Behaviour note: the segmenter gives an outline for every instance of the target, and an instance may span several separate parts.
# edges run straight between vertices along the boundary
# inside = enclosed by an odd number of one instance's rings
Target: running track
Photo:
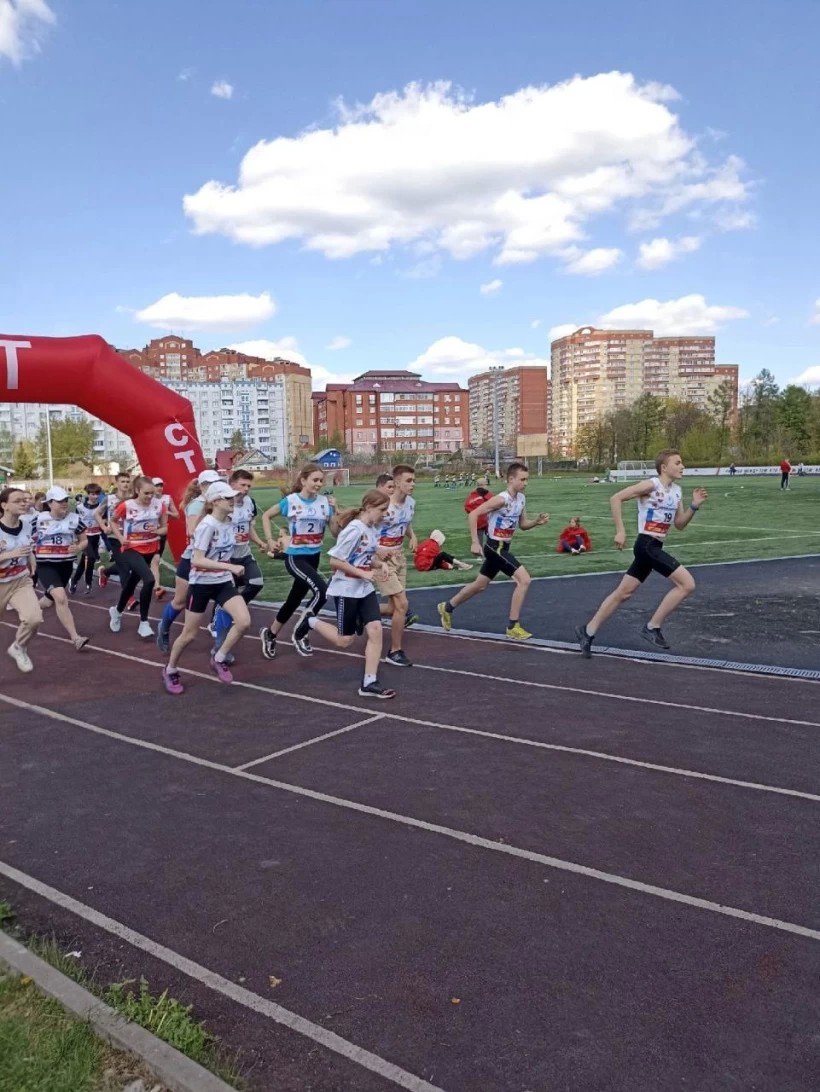
[[[400,1088],[454,1092],[645,1092],[673,1089],[803,1092],[816,1087],[820,1070],[820,875],[820,707],[816,682],[577,655],[433,633],[408,634],[413,670],[383,669],[400,694],[392,703],[369,703],[355,694],[361,658],[319,649],[309,661],[284,644],[275,662],[262,661],[256,640],[243,641],[234,687],[221,686],[206,672],[206,636],[186,658],[187,695],[175,699],[162,692],[156,647],[138,639],[133,616],[116,636],[107,630],[107,598],[97,590],[93,601],[76,600],[76,618],[95,646],[77,656],[50,617],[33,650],[38,672],[26,678],[6,665],[0,707],[0,887],[27,927],[55,931],[105,977],[146,974],[153,986],[190,1000],[230,1046],[242,1049],[252,1089],[262,1092],[378,1092]]]

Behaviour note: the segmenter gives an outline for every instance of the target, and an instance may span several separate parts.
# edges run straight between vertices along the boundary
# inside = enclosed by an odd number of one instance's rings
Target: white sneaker
[[[119,632],[121,629],[121,624],[122,614],[116,609],[118,608],[112,606],[109,609],[110,620],[109,627],[112,632]]]
[[[154,636],[155,634],[153,629],[148,621],[143,621],[139,623],[138,632],[139,637],[144,638],[149,638]]]
[[[24,648],[19,646],[14,642],[9,647],[7,651],[9,656],[14,660],[18,668],[22,672],[27,673],[33,671],[33,664],[27,652]]]

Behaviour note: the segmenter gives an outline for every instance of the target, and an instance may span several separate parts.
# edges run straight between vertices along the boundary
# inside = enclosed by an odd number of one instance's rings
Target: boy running
[[[230,562],[242,566],[244,574],[240,579],[240,594],[248,606],[261,591],[264,583],[262,573],[251,548],[251,542],[266,551],[267,545],[260,537],[256,529],[257,506],[250,493],[253,482],[253,473],[244,469],[238,469],[229,477],[229,485],[237,494],[231,517],[235,538],[235,546]],[[232,623],[231,617],[225,609],[215,604],[213,619],[214,653],[219,649]]]
[[[671,648],[660,628],[670,613],[695,590],[695,581],[690,572],[662,548],[671,525],[682,531],[709,496],[704,488],[693,489],[692,501],[687,511],[683,508],[681,487],[676,483],[682,478],[685,469],[679,452],[669,448],[659,453],[655,461],[658,475],[625,488],[611,496],[610,504],[616,528],[614,543],[619,550],[624,549],[626,535],[622,513],[622,501],[636,498],[638,502],[638,535],[633,548],[634,560],[616,589],[605,598],[590,622],[575,629],[584,658],[591,658],[593,641],[600,627],[637,589],[654,570],[669,579],[674,586],[669,590],[648,622],[641,630],[641,636],[651,644],[663,649]]]
[[[438,604],[438,611],[443,628],[448,631],[452,628],[452,614],[456,607],[485,590],[499,573],[510,576],[515,584],[506,634],[510,640],[523,641],[530,639],[532,635],[520,625],[520,614],[532,577],[509,550],[515,529],[527,530],[546,524],[549,520],[548,514],[541,513],[533,519],[526,517],[525,496],[529,473],[527,466],[520,462],[512,462],[507,471],[507,488],[469,513],[472,554],[485,558],[478,577],[449,600]],[[483,514],[488,514],[487,536],[483,546],[478,539],[478,522]]]
[[[418,543],[412,527],[415,505],[412,495],[415,487],[415,470],[408,465],[400,464],[393,468],[392,477],[394,488],[379,533],[379,560],[385,563],[388,575],[381,588],[381,594],[387,597],[388,602],[381,607],[381,615],[391,618],[391,646],[386,660],[396,666],[409,668],[412,664],[401,648],[404,628],[418,619],[409,612],[406,591],[407,566],[404,544],[406,538],[412,551],[416,550]]]

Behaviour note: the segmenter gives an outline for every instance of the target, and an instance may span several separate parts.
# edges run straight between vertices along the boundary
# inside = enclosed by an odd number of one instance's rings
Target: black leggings
[[[154,554],[147,555],[134,550],[128,549],[121,552],[120,558],[123,574],[127,574],[122,587],[117,607],[118,612],[123,612],[138,583],[142,582],[139,602],[140,616],[141,621],[147,621],[155,584],[154,576],[149,565]]]
[[[287,598],[276,615],[276,621],[283,625],[290,619],[299,606],[306,593],[310,590],[311,596],[308,609],[316,616],[324,605],[327,597],[327,583],[318,571],[321,554],[317,552],[303,555],[286,555],[285,560],[286,569],[295,579]]]
[[[122,584],[127,580],[129,571],[124,565],[122,561],[122,547],[119,540],[111,536],[108,540],[108,545],[112,560],[110,564],[105,568],[104,572],[109,578],[114,575],[118,575]]]
[[[100,535],[88,536],[86,549],[80,556],[72,578],[72,584],[78,585],[84,573],[87,586],[91,587],[93,580],[94,568],[99,559]]]
[[[445,563],[452,566],[455,560],[454,556],[444,551],[440,551],[433,560],[431,567],[433,570],[442,568]]]

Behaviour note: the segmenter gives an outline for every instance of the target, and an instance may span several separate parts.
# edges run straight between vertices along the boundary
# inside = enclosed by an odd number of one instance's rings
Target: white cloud
[[[168,294],[149,306],[136,312],[136,320],[161,329],[181,331],[207,330],[236,330],[257,324],[272,317],[276,310],[276,306],[269,293],[264,292],[257,296],[248,295],[184,297],[176,293]]]
[[[652,329],[657,336],[711,335],[725,322],[748,317],[748,311],[737,307],[709,305],[702,294],[693,294],[676,299],[665,301],[646,299],[636,303],[619,306],[600,317],[595,324],[598,328],[633,329]]]
[[[777,316],[772,316],[768,318],[763,322],[763,326],[769,327],[777,324],[780,322],[780,318]]]
[[[56,16],[45,0],[0,0],[0,57],[6,57],[16,66],[40,51],[42,39],[47,29],[56,23]]]
[[[412,371],[420,372],[429,380],[464,380],[471,375],[487,370],[491,366],[499,365],[506,366],[533,365],[548,366],[549,360],[539,358],[517,347],[498,350],[490,350],[452,335],[437,340],[407,366]]]
[[[538,329],[542,323],[542,319],[534,319],[530,324],[531,329]]]
[[[303,354],[298,351],[298,343],[296,338],[292,336],[287,336],[277,340],[265,339],[257,339],[231,343],[226,347],[251,356],[256,356],[271,361],[277,358],[285,359],[301,365],[306,366],[307,362]]]
[[[500,279],[495,279],[487,283],[481,285],[479,290],[482,296],[489,296],[497,294],[501,289],[503,285],[503,281]]]
[[[598,275],[622,261],[623,253],[619,248],[594,248],[587,251],[583,251],[575,247],[570,247],[563,253],[567,261],[564,267],[565,272],[573,274],[592,276]]]
[[[551,342],[557,340],[575,332],[583,324],[569,323],[564,324],[559,324],[551,328],[548,334],[548,341]]]
[[[352,341],[349,337],[342,335],[336,335],[326,347],[327,351],[336,351],[345,349],[351,346]]]
[[[229,100],[233,97],[234,89],[233,85],[225,80],[219,80],[214,82],[211,88],[211,94],[216,97],[227,100]]]
[[[191,67],[186,67],[180,71],[178,76],[178,80],[182,82],[186,82],[190,80],[196,72],[195,68]]]
[[[810,320],[810,324],[816,325],[820,325],[820,297],[815,301],[814,308],[814,312]]]
[[[337,104],[334,128],[309,128],[299,134],[260,141],[244,155],[235,185],[212,180],[184,198],[184,208],[197,234],[216,233],[256,247],[294,239],[332,259],[427,245],[435,253],[461,260],[489,250],[498,264],[526,263],[545,255],[561,255],[588,238],[594,217],[606,214],[657,220],[682,209],[719,211],[739,206],[749,195],[737,157],[709,163],[671,108],[676,93],[666,86],[639,83],[631,74],[612,72],[550,86],[526,87],[496,101],[478,102],[444,82],[378,94],[366,105]]]
[[[812,366],[803,371],[800,375],[790,380],[790,384],[809,386],[816,385],[820,385],[820,366]]]
[[[639,253],[637,264],[640,268],[650,270],[659,268],[675,260],[684,254],[698,250],[701,244],[701,238],[694,236],[685,236],[676,240],[672,240],[664,237],[652,239],[648,242],[640,244]]]

